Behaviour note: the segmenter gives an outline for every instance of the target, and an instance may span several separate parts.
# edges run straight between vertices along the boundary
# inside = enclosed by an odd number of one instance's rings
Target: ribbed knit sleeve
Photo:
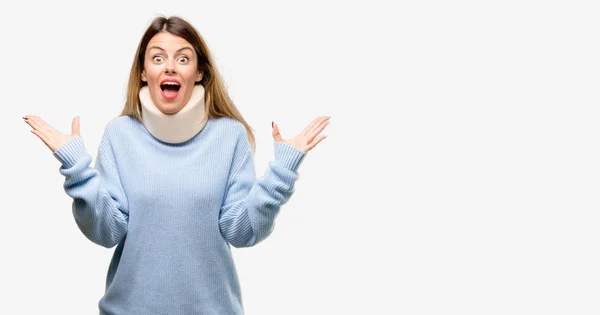
[[[105,132],[101,141],[95,167],[90,166],[92,158],[85,150],[83,139],[78,136],[66,143],[54,152],[54,156],[61,162],[60,173],[65,176],[64,188],[67,194],[73,198],[72,210],[76,222],[79,228],[88,239],[97,244],[109,248],[113,247],[121,241],[127,232],[128,216],[128,203],[120,181],[114,157],[108,136]]]
[[[235,247],[250,247],[260,242],[270,235],[274,227],[274,221],[282,205],[286,203],[294,192],[294,185],[298,175],[297,170],[306,154],[302,151],[283,143],[275,142],[275,158],[269,165],[263,177],[256,179],[254,162],[249,144],[246,140],[238,149],[235,156],[231,174],[228,183],[228,187],[219,220],[219,226],[222,234],[227,241]]]

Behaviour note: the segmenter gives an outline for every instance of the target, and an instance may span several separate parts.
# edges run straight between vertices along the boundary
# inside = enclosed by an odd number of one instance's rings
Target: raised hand
[[[56,152],[61,146],[69,141],[74,138],[80,135],[80,119],[77,115],[72,121],[72,134],[68,135],[65,135],[49,125],[43,120],[40,117],[32,115],[27,115],[23,117],[23,118],[26,123],[30,125],[34,129],[30,131],[41,139],[52,152]]]
[[[279,129],[276,123],[272,122],[273,131],[272,132],[273,137],[276,142],[281,142],[293,146],[298,149],[306,153],[316,146],[320,142],[328,136],[318,134],[329,124],[329,120],[330,116],[322,116],[317,118],[310,124],[298,135],[294,138],[288,140],[284,140],[280,134]]]

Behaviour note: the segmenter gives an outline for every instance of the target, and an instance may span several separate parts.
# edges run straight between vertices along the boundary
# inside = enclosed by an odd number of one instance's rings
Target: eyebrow
[[[155,49],[162,50],[160,51],[166,52],[162,47],[156,46],[152,46],[147,50]],[[193,50],[189,47],[183,47],[179,49],[175,52],[178,53],[179,53],[179,52],[187,49],[193,52]]]

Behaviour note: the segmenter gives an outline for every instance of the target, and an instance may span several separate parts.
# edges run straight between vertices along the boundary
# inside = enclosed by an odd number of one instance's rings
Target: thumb
[[[277,124],[276,125],[273,121],[272,123],[272,129],[273,127],[272,133],[274,140],[278,142],[282,142],[284,141],[280,134]]]
[[[81,117],[77,116],[72,120],[72,135],[77,136],[81,135],[80,134],[80,118]]]

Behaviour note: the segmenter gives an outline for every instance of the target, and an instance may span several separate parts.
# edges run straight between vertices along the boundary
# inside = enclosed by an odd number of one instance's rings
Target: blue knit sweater
[[[78,227],[89,240],[108,248],[117,245],[108,270],[105,295],[99,301],[99,313],[109,315],[140,315],[243,314],[240,286],[230,247],[250,247],[263,240],[272,232],[279,209],[291,197],[298,175],[297,170],[306,153],[286,144],[275,142],[275,156],[263,177],[257,179],[251,148],[243,124],[231,117],[209,119],[203,129],[191,139],[181,143],[173,144],[160,141],[151,134],[142,123],[129,116],[121,116],[109,121],[100,142],[95,167],[90,167],[91,157],[86,151],[81,137],[74,138],[58,149],[53,155],[61,162],[60,173],[65,176],[64,189],[73,200],[73,214]]]

